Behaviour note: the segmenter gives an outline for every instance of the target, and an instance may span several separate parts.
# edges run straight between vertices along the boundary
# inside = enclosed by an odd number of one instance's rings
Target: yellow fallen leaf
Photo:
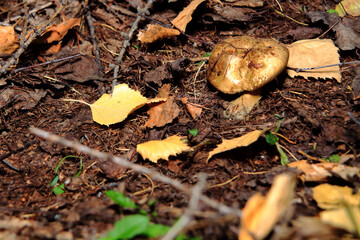
[[[137,151],[141,154],[144,159],[148,159],[153,162],[158,163],[156,162],[160,159],[168,160],[169,155],[175,155],[185,151],[190,151],[193,149],[184,142],[182,141],[180,136],[175,135],[163,140],[156,140],[150,141],[140,144],[137,145]]]
[[[256,130],[248,133],[240,137],[228,140],[227,139],[223,139],[221,144],[220,144],[213,150],[209,152],[209,155],[206,162],[208,162],[211,157],[216,154],[230,150],[240,147],[244,147],[249,145],[255,142],[262,135],[267,131],[267,129],[265,130]]]
[[[334,64],[340,63],[339,59],[338,48],[334,44],[332,40],[328,39],[309,39],[307,40],[301,40],[293,43],[287,46],[289,51],[289,58],[287,66],[288,67],[287,72],[290,77],[301,76],[307,79],[311,77],[314,78],[333,78],[340,82],[341,82],[340,66],[335,66],[311,70],[303,72],[297,72],[288,68],[308,68],[319,67]]]
[[[15,33],[14,27],[10,26],[0,26],[0,57],[5,57],[11,55],[14,51],[18,49],[19,45],[19,40]]]
[[[137,35],[140,42],[145,43],[151,43],[156,41],[162,39],[169,37],[180,35],[180,31],[173,29],[167,28],[159,25],[149,24],[146,30],[141,30],[138,35]]]
[[[103,94],[97,101],[90,105],[92,113],[93,120],[99,124],[108,125],[117,123],[121,122],[126,119],[128,115],[146,104],[153,102],[162,101],[165,99],[155,99],[149,100],[145,97],[142,96],[140,92],[130,89],[127,84],[121,84],[116,86],[115,86],[112,94]]]
[[[343,17],[347,14],[346,13],[352,16],[357,17],[355,16],[360,16],[360,1],[358,0],[343,0],[337,5],[335,9],[339,15],[339,16]]]
[[[206,0],[193,0],[187,7],[182,10],[176,18],[172,21],[171,22],[176,28],[183,32],[185,32],[186,27],[189,22],[190,22],[192,18],[191,16],[195,10],[201,3],[205,1]]]
[[[344,207],[320,212],[320,217],[321,221],[332,226],[344,229],[348,231],[357,234],[359,237],[360,233],[360,207],[358,206],[350,206],[350,205]]]
[[[352,189],[346,186],[342,187],[328,184],[322,184],[313,188],[313,196],[319,207],[324,209],[328,209],[339,208],[345,205],[349,205],[358,206],[360,205],[360,192],[359,192],[355,194],[352,193]]]
[[[238,240],[252,240],[256,239],[259,240],[263,239],[271,232],[278,221],[287,211],[291,206],[292,199],[293,199],[296,182],[294,176],[283,174],[275,177],[273,184],[265,198],[260,193],[256,194],[248,200],[243,210],[243,216],[241,220],[241,225]]]

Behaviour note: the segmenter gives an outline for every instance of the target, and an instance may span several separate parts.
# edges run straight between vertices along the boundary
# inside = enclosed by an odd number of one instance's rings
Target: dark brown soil
[[[127,84],[147,97],[154,97],[161,85],[169,83],[180,113],[176,119],[163,127],[142,128],[148,118],[146,106],[127,117],[124,122],[107,127],[93,122],[89,106],[76,102],[63,101],[63,99],[75,99],[93,103],[104,93],[111,91],[113,71],[109,64],[116,64],[116,54],[121,50],[123,38],[119,32],[128,32],[136,16],[136,6],[144,1],[105,1],[109,7],[120,6],[135,15],[123,15],[114,23],[98,16],[99,9],[112,16],[100,1],[94,0],[89,3],[73,1],[73,5],[82,4],[83,8],[69,7],[62,13],[69,18],[76,17],[84,18],[89,10],[94,19],[96,41],[100,52],[100,66],[95,63],[92,51],[93,43],[83,52],[90,53],[89,60],[82,56],[82,64],[76,64],[77,58],[17,72],[9,71],[1,76],[0,131],[0,153],[3,160],[17,169],[12,169],[4,162],[0,164],[0,239],[98,239],[113,227],[114,222],[134,212],[122,209],[107,198],[104,192],[109,189],[120,191],[147,210],[149,200],[155,200],[156,217],[152,217],[153,222],[171,226],[186,212],[190,196],[170,186],[159,182],[152,183],[147,176],[117,166],[111,162],[100,162],[96,159],[37,137],[29,132],[29,127],[34,126],[68,139],[76,140],[89,147],[118,156],[124,156],[132,162],[144,166],[189,185],[196,185],[198,173],[206,173],[208,186],[220,184],[216,187],[205,189],[204,194],[210,198],[234,208],[242,209],[249,198],[257,192],[266,194],[275,176],[281,173],[300,174],[296,170],[281,165],[278,151],[262,138],[252,145],[216,155],[206,164],[208,154],[222,138],[229,139],[240,136],[253,130],[273,127],[278,123],[277,114],[286,117],[278,132],[292,142],[280,138],[280,142],[292,155],[288,154],[290,162],[303,159],[311,161],[300,150],[316,158],[327,158],[333,154],[360,153],[360,126],[353,120],[360,119],[359,98],[351,88],[359,65],[346,65],[341,67],[342,81],[295,78],[283,74],[265,87],[265,94],[257,106],[245,120],[231,120],[223,118],[223,111],[234,97],[220,93],[206,80],[207,62],[199,69],[201,62],[191,60],[202,57],[220,40],[232,36],[245,35],[276,39],[286,44],[302,39],[315,38],[327,30],[328,26],[319,22],[313,24],[304,11],[324,11],[335,6],[337,1],[280,1],[284,14],[309,25],[305,27],[275,12],[279,6],[275,1],[265,0],[263,7],[245,9],[246,21],[229,20],[214,11],[213,6],[217,1],[202,3],[196,11],[184,35],[150,44],[141,44],[135,35],[126,51],[120,68],[118,82]],[[183,230],[186,235],[206,239],[238,239],[239,218],[219,214],[216,209],[200,204],[192,222]],[[137,144],[152,140],[163,139],[176,134],[188,137],[189,145],[194,146],[202,143],[194,154],[182,154],[167,161],[161,160],[156,164],[144,159],[135,151]],[[80,27],[76,27],[67,34],[59,54],[41,55],[42,46],[30,45],[14,69],[68,56],[79,52],[78,44],[91,43],[91,35],[85,20]],[[312,197],[311,188],[320,183],[304,183],[298,180],[292,220],[302,216],[317,216],[320,211]],[[148,18],[141,18],[137,31],[155,20],[167,24],[191,1],[179,1],[170,4],[159,0],[149,11]],[[62,158],[69,155],[82,156],[83,168],[80,178],[72,178],[79,170],[79,158],[67,158],[59,170],[60,183],[67,183],[65,193],[55,196],[50,185],[56,167]],[[6,22],[24,9],[21,0],[0,3],[0,22]],[[299,228],[289,222],[281,234],[271,233],[282,239],[310,239],[299,232]],[[189,102],[204,106],[201,116],[194,120],[181,101],[181,97],[188,97]],[[340,51],[341,63],[359,59],[358,50]],[[352,187],[355,193],[359,187],[358,178],[351,182],[334,177],[328,182]],[[36,14],[36,18],[49,18],[56,4]],[[337,239],[351,235],[339,229],[326,238]],[[345,164],[359,168],[360,162],[355,158]],[[336,34],[331,30],[322,37],[336,40]],[[199,129],[196,138],[188,133],[189,129]],[[42,4],[29,3],[28,8],[32,9]],[[54,23],[62,22],[61,17],[55,17]],[[21,21],[19,27],[20,33],[25,23]],[[161,71],[157,67],[169,66]],[[320,234],[312,239],[322,239]]]

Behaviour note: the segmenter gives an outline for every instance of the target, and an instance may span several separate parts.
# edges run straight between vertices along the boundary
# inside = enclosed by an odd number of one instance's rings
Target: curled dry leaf
[[[311,181],[316,182],[325,181],[329,177],[333,176],[335,174],[345,180],[349,180],[355,176],[360,176],[360,169],[355,167],[347,166],[342,164],[334,163],[327,162],[314,164],[309,164],[305,159],[300,161],[294,162],[288,164],[288,167],[298,168],[305,173],[305,177],[301,177],[303,181]]]
[[[19,48],[19,40],[15,33],[14,27],[10,26],[0,26],[0,57],[5,57],[10,55]]]
[[[255,239],[260,240],[265,238],[273,229],[277,222],[281,219],[291,206],[292,199],[293,199],[296,182],[294,176],[283,174],[275,177],[274,182],[265,198],[260,193],[256,194],[248,200],[243,210],[243,217],[241,220],[241,227],[239,233],[239,240],[251,240]]]
[[[79,18],[72,18],[74,19],[70,19],[62,23],[57,25],[53,25],[49,26],[43,34],[41,38],[41,40],[45,43],[51,43],[55,41],[59,41],[64,38],[64,37],[68,32],[71,29],[76,26],[79,26],[80,24],[81,19]]]
[[[170,90],[170,84],[165,84],[159,91],[157,95],[156,94],[156,98],[160,98],[167,99],[163,102],[159,103],[153,103],[149,104],[150,108],[148,111],[149,117],[148,121],[145,123],[144,127],[149,127],[151,128],[155,126],[157,127],[161,127],[168,123],[171,123],[179,114],[180,110],[179,108],[174,101],[174,96],[170,96],[169,94]]]
[[[169,156],[178,154],[185,151],[190,151],[193,149],[192,148],[188,146],[185,142],[180,139],[183,139],[179,136],[174,135],[163,140],[156,140],[150,141],[140,144],[137,145],[137,151],[141,154],[144,159],[148,159],[153,162],[158,163],[156,162],[160,159],[168,160]]]
[[[151,43],[156,41],[162,39],[175,36],[180,35],[180,32],[178,30],[164,27],[159,25],[152,24],[148,24],[146,30],[141,30],[137,36],[138,36],[138,40],[143,43]]]
[[[163,101],[166,99],[153,99],[149,100],[145,97],[142,96],[140,92],[130,89],[127,84],[122,84],[115,86],[112,94],[103,94],[97,101],[90,105],[92,113],[93,119],[97,123],[109,126],[111,124],[119,123],[126,119],[128,115],[143,106],[148,103],[155,102]]]
[[[248,133],[240,137],[228,140],[227,139],[223,139],[221,144],[218,145],[215,149],[210,152],[206,162],[208,162],[211,157],[216,154],[230,150],[240,147],[244,147],[249,145],[253,143],[258,140],[259,137],[264,134],[267,130],[268,129],[264,130],[256,130]]]
[[[191,16],[195,10],[201,3],[205,1],[206,0],[193,0],[187,7],[182,10],[176,18],[172,21],[171,22],[176,28],[183,32],[185,32],[186,27],[189,22],[190,22],[192,18]]]
[[[288,62],[287,67],[292,68],[308,68],[319,67],[334,64],[340,63],[339,59],[338,48],[334,44],[332,40],[328,39],[312,39],[308,40],[301,40],[293,43],[288,46],[289,54],[289,58]],[[287,72],[290,77],[301,76],[307,79],[311,77],[314,78],[333,78],[340,82],[341,82],[340,66],[326,67],[328,68],[315,69],[304,72],[297,72],[291,69],[287,69]]]

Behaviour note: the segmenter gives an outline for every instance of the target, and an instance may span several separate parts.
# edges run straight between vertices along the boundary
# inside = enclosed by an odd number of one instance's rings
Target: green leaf
[[[330,9],[326,11],[331,14],[334,13],[338,14],[339,15],[338,11],[337,11],[334,9]]]
[[[148,216],[142,215],[132,215],[124,217],[123,218],[115,223],[114,228],[114,229],[109,232],[106,238],[102,239],[111,240],[126,239],[130,239],[134,237],[143,233],[146,229],[149,224],[150,220]]]
[[[192,130],[188,130],[188,131],[192,136],[196,137],[198,133],[198,129],[190,129]]]
[[[212,52],[208,52],[204,53],[203,57],[210,57],[211,53]]]
[[[50,183],[51,188],[52,187],[56,185],[59,179],[59,175],[56,174],[55,176]]]
[[[53,188],[53,192],[56,196],[64,193],[65,191],[65,185],[63,184],[60,185]]]
[[[138,207],[135,202],[133,202],[130,198],[126,197],[123,193],[116,191],[110,190],[105,192],[106,195],[117,204],[125,208],[137,209]]]
[[[184,234],[181,234],[174,239],[176,240],[200,240],[203,238],[199,237],[189,237]]]
[[[166,234],[170,228],[171,227],[160,224],[149,224],[145,230],[142,234],[143,235],[150,238],[156,238],[162,236]]]
[[[285,153],[278,142],[275,143],[275,144],[278,151],[280,155],[281,164],[284,166],[288,164],[289,162],[287,155]]]
[[[267,132],[265,135],[266,142],[270,144],[271,145],[273,145],[278,142],[279,138],[271,132]]]
[[[340,158],[340,156],[336,154],[332,155],[329,157],[329,159],[330,161],[335,163],[339,163],[338,162]]]
[[[329,158],[321,158],[329,162],[338,163],[338,162],[340,158],[340,156],[336,154],[331,155]]]

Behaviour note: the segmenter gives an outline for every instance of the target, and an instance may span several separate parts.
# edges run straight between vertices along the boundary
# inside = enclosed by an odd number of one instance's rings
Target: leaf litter
[[[1,197],[8,200],[7,216],[19,217],[19,209],[13,211],[11,205],[30,210],[42,208],[42,213],[35,213],[30,225],[23,221],[25,228],[39,225],[42,220],[61,213],[63,221],[38,230],[30,231],[34,238],[86,238],[88,229],[97,229],[96,238],[105,237],[117,219],[129,220],[122,212],[115,212],[104,198],[98,197],[104,189],[117,188],[145,206],[149,198],[158,199],[158,216],[152,220],[166,222],[169,227],[182,213],[190,199],[160,182],[153,183],[150,177],[122,167],[112,172],[113,166],[104,167],[106,162],[97,163],[94,158],[84,159],[84,171],[75,189],[68,185],[65,200],[44,193],[41,182],[62,153],[72,151],[44,142],[22,153],[14,150],[29,138],[27,126],[35,125],[67,137],[73,138],[97,149],[115,154],[136,163],[153,168],[191,185],[196,184],[196,174],[206,172],[213,187],[202,191],[220,202],[239,207],[244,207],[241,227],[238,233],[239,221],[228,220],[214,221],[207,214],[216,214],[214,209],[206,208],[205,215],[200,211],[204,208],[197,208],[195,221],[203,220],[208,224],[198,227],[190,223],[186,231],[194,236],[214,237],[218,239],[252,239],[253,233],[259,238],[284,236],[289,239],[295,236],[285,236],[290,232],[297,236],[341,236],[335,230],[340,228],[354,235],[359,234],[358,206],[349,199],[357,193],[353,189],[358,188],[359,168],[356,152],[344,163],[317,162],[324,156],[330,162],[330,155],[335,153],[341,158],[358,149],[358,126],[354,120],[359,119],[357,108],[358,100],[348,87],[352,77],[351,67],[342,67],[342,85],[326,78],[340,79],[339,67],[333,74],[288,76],[281,74],[265,88],[265,93],[255,109],[245,111],[249,116],[240,121],[224,119],[222,113],[233,96],[224,96],[207,84],[204,69],[197,72],[197,82],[193,81],[194,70],[180,63],[176,71],[170,68],[158,80],[147,74],[152,70],[184,58],[193,59],[200,57],[212,49],[203,42],[216,42],[230,35],[247,35],[260,38],[274,38],[291,46],[301,34],[293,35],[294,39],[282,37],[290,30],[299,28],[297,23],[270,10],[269,5],[294,18],[311,23],[297,11],[303,7],[321,13],[325,24],[331,25],[324,7],[316,2],[305,2],[301,5],[285,3],[272,4],[261,1],[193,1],[192,7],[180,2],[164,6],[183,19],[175,25],[194,37],[184,42],[185,35],[172,36],[170,41],[163,32],[148,45],[132,40],[128,47],[124,36],[125,57],[121,63],[119,81],[139,88],[145,96],[123,84],[114,85],[114,91],[95,100],[97,94],[111,90],[110,81],[93,84],[96,79],[109,76],[112,68],[107,64],[115,61],[110,52],[102,48],[98,60],[102,61],[104,69],[85,64],[78,67],[61,69],[57,76],[60,80],[75,80],[65,85],[76,91],[44,89],[53,86],[42,80],[46,76],[54,79],[55,69],[42,67],[40,72],[27,71],[19,75],[3,75],[1,95],[2,116],[1,153],[15,152],[6,160],[21,167],[26,166],[26,174],[19,176],[2,167],[2,188],[17,187],[15,192],[2,190]],[[46,49],[50,40],[55,47],[50,51],[30,52],[18,61],[24,66],[43,61],[43,57],[57,52],[64,55],[77,47],[84,48],[84,37],[106,43],[108,39],[122,39],[124,33],[115,33],[113,29],[136,29],[134,8],[146,6],[144,1],[126,5],[113,2],[104,5],[94,6],[93,16],[102,9],[104,18],[98,17],[94,23],[85,22],[85,26],[93,24],[96,36],[89,37],[87,30],[75,28],[79,23],[72,12],[67,18],[58,17],[57,24],[42,29],[44,41],[37,46]],[[348,185],[347,192],[353,191],[347,200],[341,200],[342,207],[320,211],[314,207],[314,197],[309,195],[315,183],[329,181],[335,186],[333,195],[345,195],[337,185]],[[355,19],[335,17],[338,22],[333,28],[336,33],[335,44],[341,49],[351,51],[357,47],[358,31]],[[290,120],[275,131],[284,137],[278,140],[292,162],[289,167],[279,167],[279,156],[272,146],[266,145],[260,136],[270,127],[278,121],[274,115],[282,113]],[[300,66],[312,55],[316,61],[332,60],[336,57],[324,57],[327,47],[317,47],[324,52],[294,57],[294,68],[315,67],[313,62]],[[79,99],[79,92],[89,104],[96,124],[83,120],[82,114],[89,114],[82,105],[65,104],[58,98]],[[171,96],[168,90],[149,114],[140,111],[129,119],[128,115],[145,105],[156,104],[151,101],[159,101],[153,82],[167,89],[175,89]],[[294,176],[279,187],[277,177],[270,189],[274,175],[284,172],[296,172],[293,167],[302,169],[295,175],[305,183],[298,184],[294,195]],[[10,43],[2,53],[7,56],[23,45],[17,46],[18,31],[1,39]],[[27,93],[39,93],[40,98],[24,97],[16,109],[15,104],[24,93],[9,91],[13,83],[18,88],[33,87]],[[26,236],[28,232],[2,225],[1,229],[5,234]],[[156,15],[158,8],[150,8],[150,18],[154,16],[167,24],[166,11]],[[76,163],[69,162],[63,177],[73,178],[72,169],[77,169]],[[90,56],[97,55],[93,40],[86,53]],[[266,12],[270,20],[264,24],[256,19]],[[341,62],[355,56],[341,51]],[[325,139],[331,129],[338,129],[343,134],[331,133],[331,139]],[[86,71],[91,68],[99,72],[87,77]],[[176,107],[174,103],[183,99],[191,99]],[[270,188],[266,197],[259,197],[258,192],[266,192]],[[222,139],[229,139],[215,147],[215,143]],[[298,154],[297,149],[303,149],[307,155]],[[163,39],[162,46],[156,45],[157,39]],[[91,216],[91,222],[78,215]],[[144,129],[147,120],[153,126]],[[118,18],[119,13],[131,18]],[[34,189],[22,188],[26,183]],[[200,130],[198,136],[193,135],[194,130]],[[321,78],[325,80],[314,81],[310,78]],[[297,208],[294,216],[290,208]],[[131,151],[136,146],[139,154]],[[229,25],[221,30],[225,21]],[[79,68],[85,70],[78,76]],[[347,111],[350,115],[336,113]],[[333,53],[337,48],[329,47]],[[313,125],[311,119],[319,123]],[[296,140],[293,144],[288,138]]]

